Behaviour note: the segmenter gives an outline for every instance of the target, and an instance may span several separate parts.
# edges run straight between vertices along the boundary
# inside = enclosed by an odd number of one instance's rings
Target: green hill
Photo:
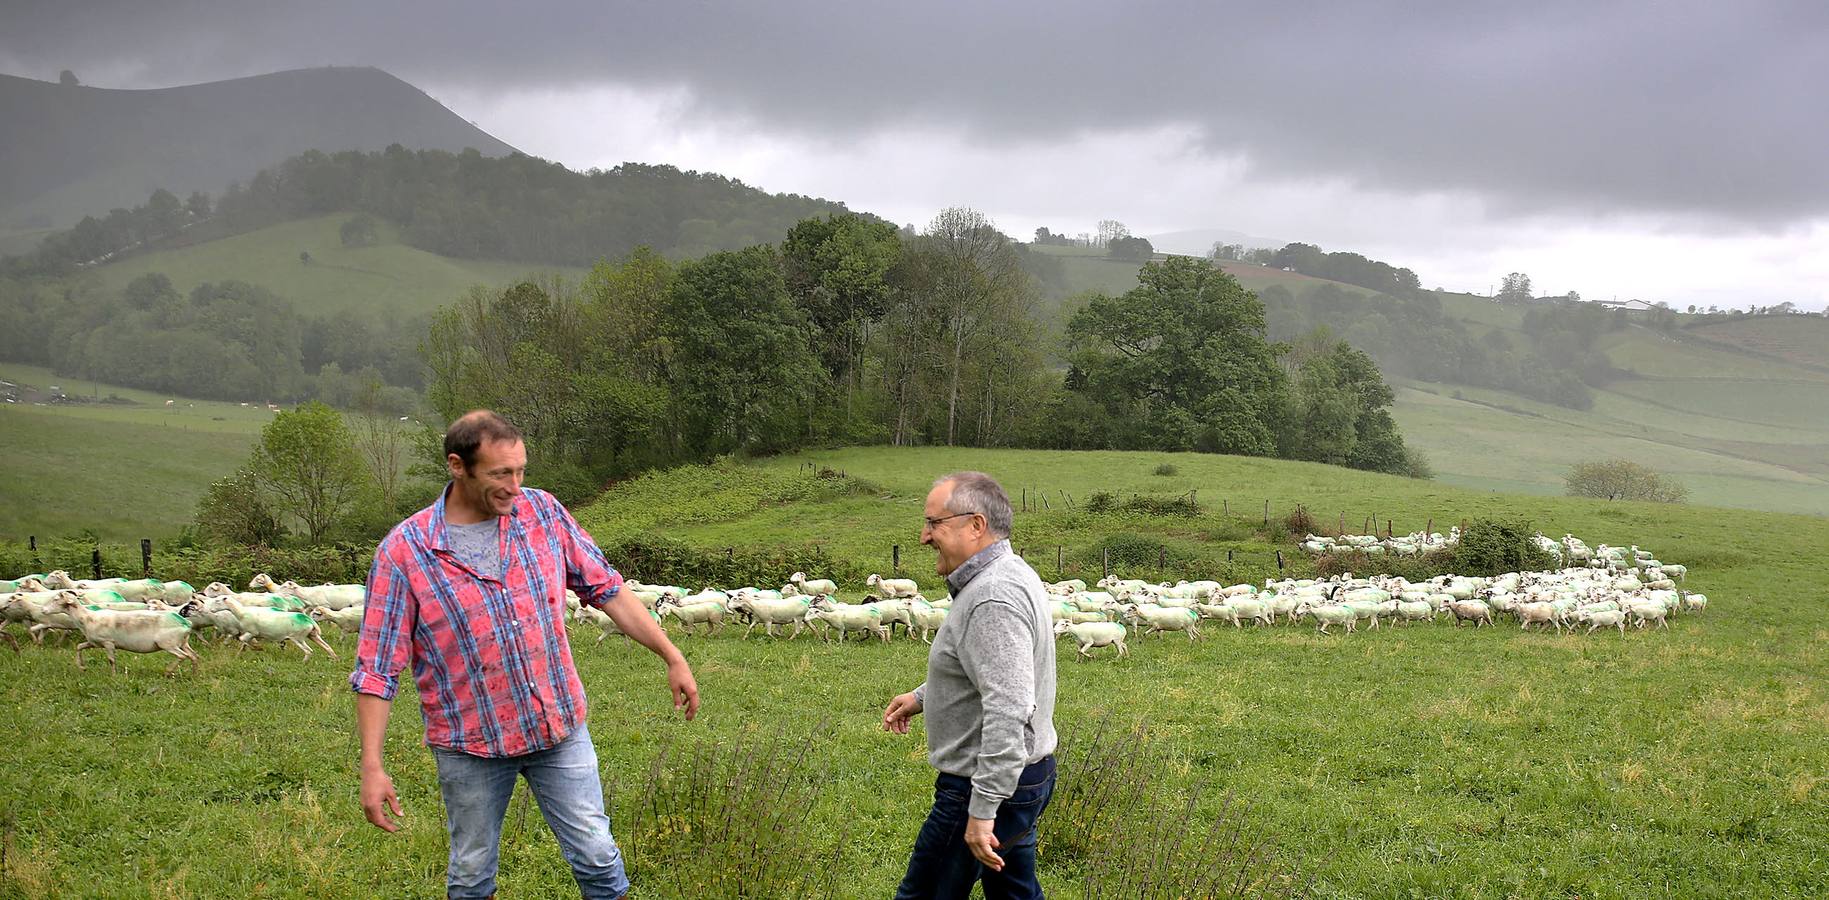
[[[120,90],[64,85],[0,74],[0,120],[8,124],[0,134],[0,232],[70,226],[83,216],[141,204],[156,187],[184,196],[193,191],[216,192],[306,149],[374,151],[398,143],[410,149],[477,150],[487,156],[504,156],[515,150],[467,122],[413,86],[375,68],[326,68],[292,71],[155,90]]]
[[[23,539],[29,535],[67,537],[88,529],[108,540],[168,539],[191,522],[196,504],[213,481],[229,474],[247,460],[250,449],[272,414],[262,406],[185,399],[55,375],[40,367],[0,362],[0,379],[22,388],[20,401],[0,403],[0,431],[7,435],[8,462],[0,483],[0,539]],[[42,404],[51,386],[90,402]]]
[[[544,273],[580,278],[585,269],[444,257],[403,244],[395,227],[381,222],[376,246],[343,247],[338,228],[351,216],[338,214],[297,220],[222,239],[189,246],[138,254],[93,270],[106,288],[118,290],[140,274],[160,271],[171,278],[176,289],[185,293],[200,283],[234,279],[260,285],[293,302],[301,313],[318,314],[345,309],[406,314],[426,312],[457,300],[472,284],[499,286],[521,278]],[[300,251],[309,252],[311,263],[301,263]]]
[[[1578,411],[1492,388],[1391,378],[1398,397],[1393,411],[1408,444],[1426,453],[1440,481],[1469,487],[1540,494],[1561,494],[1565,475],[1574,463],[1617,456],[1628,458],[1677,477],[1690,488],[1695,503],[1807,513],[1829,512],[1829,320],[1821,316],[1747,316],[1664,332],[1633,323],[1599,339],[1607,359],[1626,376],[1594,390],[1594,408]],[[1088,290],[1119,294],[1135,285],[1136,263],[1109,259],[1096,249],[1034,245],[1030,249],[1058,262],[1067,284],[1061,296]],[[1497,331],[1515,346],[1529,342],[1521,326],[1526,309],[1467,294],[1440,294],[1444,316],[1461,321],[1475,336]],[[1224,268],[1254,292],[1278,285],[1298,295],[1326,284],[1359,298],[1373,295],[1368,289],[1247,263],[1224,263]]]

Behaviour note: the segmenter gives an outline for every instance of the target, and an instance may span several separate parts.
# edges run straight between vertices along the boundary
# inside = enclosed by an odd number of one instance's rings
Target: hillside
[[[457,299],[472,285],[500,286],[531,275],[549,273],[578,279],[584,269],[450,258],[408,246],[399,240],[398,229],[384,222],[378,226],[375,246],[347,247],[342,244],[338,229],[350,216],[341,214],[301,219],[210,242],[140,254],[94,269],[95,277],[109,290],[119,290],[138,275],[156,271],[166,274],[182,294],[203,282],[233,279],[261,285],[293,303],[298,312],[314,315],[348,309],[402,315],[428,312]],[[312,262],[301,264],[299,252],[309,252]]]
[[[153,90],[120,90],[55,84],[0,74],[0,120],[8,124],[0,134],[0,233],[70,226],[82,217],[141,204],[156,187],[184,197],[191,191],[221,192],[231,180],[247,180],[259,170],[307,149],[376,151],[396,143],[411,149],[478,150],[487,156],[504,156],[515,150],[467,122],[412,85],[375,68],[327,68],[281,72],[217,82]]]
[[[1442,482],[1482,489],[1543,494],[1561,494],[1564,474],[1577,462],[1610,457],[1626,457],[1677,477],[1692,489],[1692,503],[1819,514],[1829,510],[1829,318],[1802,316],[1750,316],[1662,333],[1635,323],[1604,335],[1599,342],[1608,360],[1627,376],[1594,390],[1594,408],[1581,411],[1490,388],[1389,378],[1398,394],[1393,411],[1409,445],[1423,450]],[[1043,246],[1030,248],[1058,261],[1067,282],[1060,296],[1088,290],[1117,294],[1135,285],[1136,263],[1113,260],[1087,248]],[[1522,326],[1525,309],[1466,294],[1441,294],[1442,313],[1480,337],[1496,331],[1516,347],[1529,343]],[[1297,295],[1328,284],[1353,297],[1370,298],[1368,289],[1247,263],[1225,263],[1223,267],[1253,292],[1279,285]],[[1058,301],[1044,310],[1057,316]]]
[[[261,406],[178,399],[167,407],[165,395],[55,375],[42,368],[0,361],[0,380],[22,387],[20,402],[0,402],[0,432],[6,435],[8,462],[0,484],[0,538],[21,540],[31,535],[69,537],[88,529],[105,539],[126,542],[173,537],[191,521],[196,504],[213,481],[230,474],[243,463],[271,413]],[[39,404],[54,384],[69,396],[92,398],[88,403]]]

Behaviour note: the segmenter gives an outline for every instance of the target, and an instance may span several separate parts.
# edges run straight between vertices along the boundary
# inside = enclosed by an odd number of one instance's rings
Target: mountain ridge
[[[290,70],[199,84],[139,90],[66,85],[0,73],[0,119],[10,125],[0,137],[0,231],[68,227],[85,215],[142,204],[153,189],[163,188],[181,196],[196,191],[218,194],[232,181],[243,180],[302,151],[381,150],[396,142],[411,149],[476,150],[486,156],[506,156],[520,151],[460,117],[414,85],[373,66]]]

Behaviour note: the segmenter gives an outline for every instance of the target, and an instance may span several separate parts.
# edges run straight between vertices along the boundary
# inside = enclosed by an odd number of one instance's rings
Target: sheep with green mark
[[[874,634],[887,644],[890,639],[890,629],[881,622],[882,612],[878,607],[870,605],[831,604],[823,606],[814,606],[806,614],[806,621],[810,624],[816,621],[825,623],[828,627],[839,631],[841,644],[851,631],[862,631],[868,634]],[[822,635],[822,640],[829,640],[829,633]]]
[[[335,651],[323,638],[319,625],[303,612],[244,605],[235,597],[220,597],[210,601],[217,611],[227,611],[240,628],[238,656],[254,641],[268,641],[293,644],[303,652],[307,660],[313,651],[306,641],[316,642],[333,660],[337,658]]]
[[[178,658],[164,671],[167,676],[188,659],[195,675],[198,670],[199,656],[188,646],[192,626],[183,616],[167,611],[112,611],[88,608],[74,595],[66,593],[52,601],[51,607],[77,621],[85,639],[76,646],[76,660],[79,670],[86,668],[82,658],[82,650],[98,646],[106,652],[112,674],[116,671],[116,648],[138,653],[167,652]]]

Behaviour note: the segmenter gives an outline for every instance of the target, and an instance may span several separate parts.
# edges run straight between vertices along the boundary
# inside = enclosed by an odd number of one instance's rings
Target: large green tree
[[[1122,446],[1142,449],[1193,450],[1254,455],[1275,455],[1277,419],[1285,407],[1286,378],[1266,337],[1263,306],[1233,278],[1203,259],[1174,257],[1142,266],[1137,287],[1118,297],[1096,296],[1069,321],[1073,368],[1068,386],[1100,402],[1112,416],[1127,420],[1120,429]]]
[[[776,250],[766,245],[713,254],[681,266],[670,291],[660,330],[667,345],[663,357],[671,379],[676,428],[684,445],[702,455],[742,451],[774,451],[792,446],[806,434],[809,412],[825,378],[812,348],[813,327],[804,312],[790,299]]]
[[[352,513],[370,481],[350,430],[340,414],[324,404],[310,401],[294,410],[280,412],[263,430],[250,464],[261,492],[276,513],[295,520],[306,539],[314,544],[324,541]]]

